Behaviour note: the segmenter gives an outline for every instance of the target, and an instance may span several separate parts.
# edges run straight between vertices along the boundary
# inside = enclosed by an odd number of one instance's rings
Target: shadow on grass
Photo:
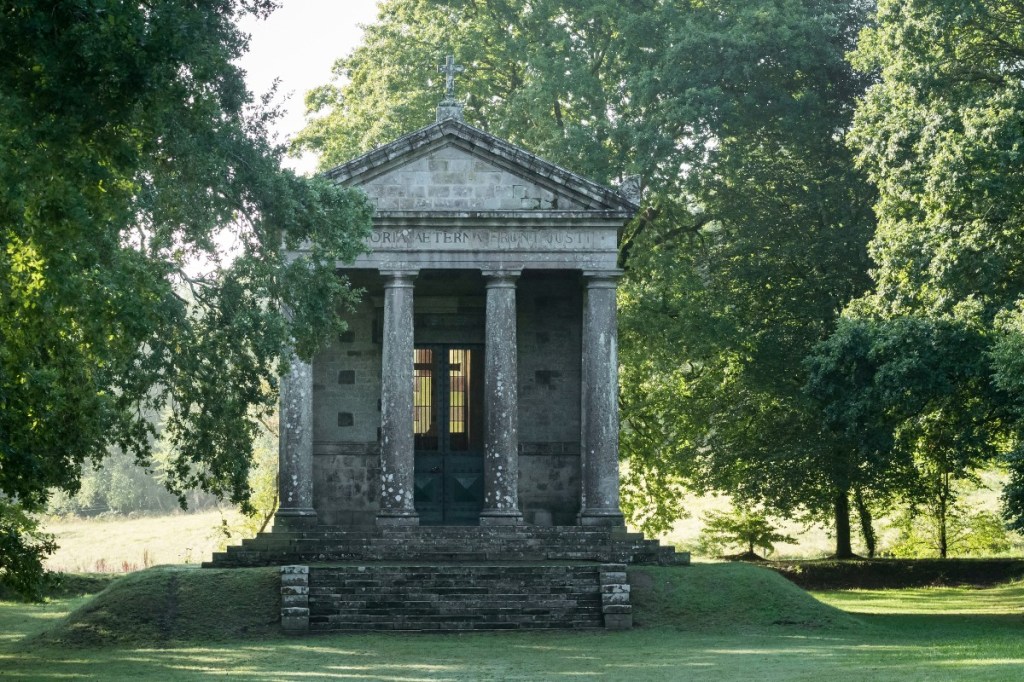
[[[76,619],[95,628],[154,629],[159,639],[126,641],[126,637],[100,648],[81,642],[80,648],[68,648],[52,639],[0,640],[0,676],[36,679],[83,677],[110,679],[191,679],[213,676],[258,680],[332,679],[413,682],[421,680],[542,680],[575,677],[641,682],[692,678],[777,680],[954,679],[1019,680],[1024,664],[1024,590],[1019,584],[984,590],[911,590],[820,594],[828,606],[764,569],[727,566],[723,568],[647,568],[633,573],[636,616],[646,625],[627,632],[522,632],[516,633],[327,635],[297,639],[280,637],[264,622],[263,638],[225,638],[227,631],[239,632],[240,616],[224,605],[227,601],[249,614],[276,590],[276,579],[264,571],[219,573],[163,570],[127,580],[89,604],[103,607],[104,618],[90,616],[90,608],[76,610]],[[0,630],[26,637],[82,603],[68,600],[40,606],[5,604],[0,609]],[[166,618],[170,595],[174,595],[176,621]],[[203,613],[213,617],[201,628],[198,620]]]
[[[497,679],[528,680],[573,677],[637,681],[678,680],[700,675],[713,679],[800,680],[885,679],[1018,679],[1024,660],[1020,642],[1024,629],[1014,617],[899,616],[867,616],[871,626],[855,633],[819,634],[766,632],[758,634],[702,634],[665,630],[618,633],[518,633],[451,635],[330,635],[305,640],[279,639],[268,642],[164,649],[43,650],[23,652],[14,660],[0,653],[0,670],[37,679],[86,675],[120,680],[139,676],[146,679],[193,678],[217,675],[256,680],[327,679],[412,681]]]
[[[44,649],[21,652],[13,659],[0,653],[0,670],[37,679],[90,676],[112,679],[184,679],[217,675],[254,680],[325,679],[390,680],[394,681],[503,679],[508,680],[560,679],[566,677],[624,680],[679,680],[696,674],[716,679],[805,680],[818,679],[949,679],[970,676],[974,679],[1018,679],[1024,660],[1019,643],[1022,630],[1007,617],[978,616],[980,622],[955,635],[955,616],[900,616],[869,616],[878,627],[862,632],[833,636],[799,634],[713,635],[661,631],[649,632],[568,634],[379,635],[325,636],[299,642],[286,639],[253,644],[152,649]],[[914,624],[922,625],[939,620],[938,627],[924,636]]]

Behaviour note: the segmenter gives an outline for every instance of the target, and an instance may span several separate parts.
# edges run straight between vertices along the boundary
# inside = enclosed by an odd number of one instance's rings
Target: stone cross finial
[[[446,74],[446,90],[445,101],[450,102],[454,101],[454,87],[455,75],[465,71],[465,67],[460,65],[455,64],[454,55],[447,55],[445,66],[438,66],[438,72]]]

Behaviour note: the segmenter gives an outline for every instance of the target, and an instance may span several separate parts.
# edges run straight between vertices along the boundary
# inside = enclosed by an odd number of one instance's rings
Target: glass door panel
[[[422,524],[458,524],[469,525],[478,523],[483,497],[482,457],[483,451],[483,348],[437,345],[416,348],[414,360],[414,425],[416,488],[415,503]]]

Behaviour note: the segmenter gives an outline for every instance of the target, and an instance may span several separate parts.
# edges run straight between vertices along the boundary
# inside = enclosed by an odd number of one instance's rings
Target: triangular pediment
[[[327,177],[347,186],[358,186],[367,193],[380,212],[521,212],[552,211],[613,213],[628,217],[636,211],[636,205],[618,192],[588,180],[509,143],[455,119],[447,119],[405,136],[326,172]]]

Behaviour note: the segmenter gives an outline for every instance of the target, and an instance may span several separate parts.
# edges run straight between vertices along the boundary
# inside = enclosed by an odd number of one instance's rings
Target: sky
[[[288,139],[302,128],[305,121],[303,100],[307,91],[330,80],[332,66],[335,60],[350,53],[360,42],[362,35],[361,25],[372,23],[377,15],[377,0],[282,0],[280,8],[263,22],[248,18],[241,23],[241,29],[251,35],[250,50],[238,63],[246,73],[246,80],[251,91],[258,96],[269,90],[275,78],[280,78],[278,101],[287,96],[283,104],[285,113],[274,130],[281,140]],[[303,174],[315,170],[315,157],[307,155],[300,159],[291,159],[285,164]]]

